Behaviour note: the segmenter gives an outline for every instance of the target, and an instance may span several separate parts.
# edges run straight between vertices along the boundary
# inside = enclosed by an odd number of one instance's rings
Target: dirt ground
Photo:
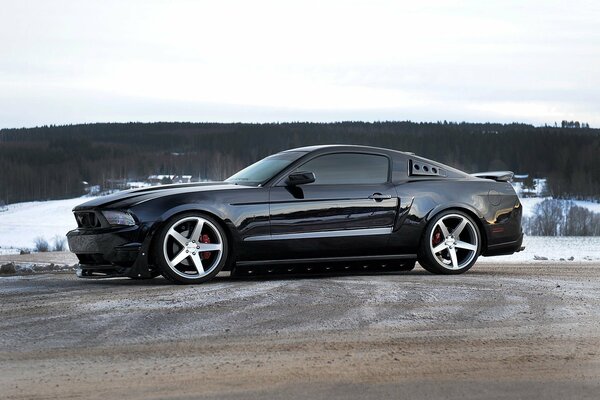
[[[18,255],[0,255],[0,265],[10,262],[17,263],[29,263],[41,265],[51,263],[65,265],[72,265],[77,264],[78,260],[75,254],[68,251],[62,252],[50,252],[34,253]]]
[[[458,399],[507,398],[597,399],[600,391],[600,264],[549,263],[531,265],[502,265],[480,264],[463,276],[432,276],[418,267],[414,271],[393,274],[263,279],[233,279],[224,275],[203,286],[174,286],[159,278],[150,281],[116,280],[85,281],[63,273],[0,277],[0,398],[9,399],[124,399],[187,399],[198,398],[233,399],[277,398],[285,399],[444,398]]]

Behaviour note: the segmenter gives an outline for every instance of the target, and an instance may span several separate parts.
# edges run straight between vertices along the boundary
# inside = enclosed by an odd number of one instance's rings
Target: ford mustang
[[[266,157],[221,182],[164,185],[120,192],[92,200],[73,208],[78,227],[67,234],[70,249],[79,259],[78,276],[86,278],[111,277],[151,278],[160,275],[176,283],[205,283],[224,269],[238,275],[254,271],[346,269],[369,268],[411,270],[417,260],[424,269],[437,274],[460,274],[470,269],[479,257],[509,254],[522,250],[521,204],[510,183],[513,173],[506,171],[469,174],[443,164],[405,152],[364,146],[324,145],[288,150]]]

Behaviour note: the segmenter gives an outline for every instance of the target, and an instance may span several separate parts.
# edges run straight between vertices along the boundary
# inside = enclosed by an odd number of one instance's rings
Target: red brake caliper
[[[201,242],[204,243],[209,243],[211,242],[209,237],[207,234],[203,234],[201,238]],[[207,259],[210,257],[211,253],[209,252],[202,252],[201,257],[203,259]]]
[[[433,246],[436,246],[442,242],[442,236],[440,231],[439,228],[437,228],[433,236],[432,242]]]

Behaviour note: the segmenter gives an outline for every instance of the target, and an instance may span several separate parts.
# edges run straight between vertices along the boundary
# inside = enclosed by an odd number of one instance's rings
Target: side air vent
[[[444,172],[438,167],[424,162],[416,161],[411,159],[409,162],[409,171],[411,176],[445,176]]]

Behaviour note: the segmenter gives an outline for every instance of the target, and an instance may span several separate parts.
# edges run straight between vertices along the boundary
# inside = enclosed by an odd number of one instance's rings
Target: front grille
[[[95,212],[75,212],[75,216],[79,228],[98,228],[102,227],[101,221],[100,221]]]

